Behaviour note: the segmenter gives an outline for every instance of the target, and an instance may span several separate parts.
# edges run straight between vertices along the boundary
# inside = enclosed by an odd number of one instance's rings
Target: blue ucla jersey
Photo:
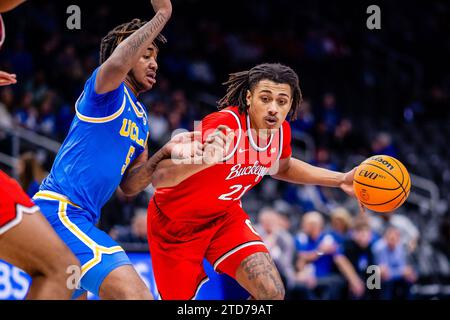
[[[97,68],[85,84],[84,90],[76,102],[76,115],[71,125],[70,131],[57,155],[50,173],[40,186],[40,190],[53,192],[64,196],[72,202],[88,212],[94,221],[98,220],[102,206],[107,202],[119,185],[128,166],[144,151],[149,133],[148,121],[145,108],[139,103],[130,89],[123,83],[115,90],[104,94],[97,94],[94,90]]]

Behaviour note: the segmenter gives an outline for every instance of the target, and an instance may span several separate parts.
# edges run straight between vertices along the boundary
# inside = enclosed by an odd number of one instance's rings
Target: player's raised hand
[[[172,160],[183,160],[183,162],[194,163],[194,159],[202,157],[203,151],[203,146],[201,142],[201,132],[196,131],[192,132],[181,133],[176,135],[165,145],[166,153],[169,154]]]
[[[170,16],[172,12],[172,5],[170,0],[151,0],[151,3],[153,8],[155,12],[159,12],[157,11],[163,12],[167,15]]]
[[[2,71],[0,71],[0,86],[4,86],[17,83],[16,75],[14,74],[10,74],[6,72]]]
[[[215,164],[223,160],[226,156],[235,137],[234,133],[229,127],[224,125],[220,125],[207,137],[204,143],[203,148],[203,161],[208,164]]]

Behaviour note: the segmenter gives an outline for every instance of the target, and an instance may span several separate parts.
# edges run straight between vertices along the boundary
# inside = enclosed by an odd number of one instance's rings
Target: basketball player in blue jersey
[[[175,137],[149,159],[146,147],[149,129],[145,107],[137,100],[139,94],[151,89],[155,83],[158,48],[155,41],[165,42],[164,38],[159,34],[170,17],[172,12],[170,0],[151,0],[156,15],[147,24],[137,19],[114,28],[101,42],[100,65],[86,82],[84,90],[76,102],[76,114],[67,137],[57,155],[49,176],[43,182],[39,191],[33,198],[55,230],[81,262],[80,290],[75,293],[73,298],[79,297],[89,291],[97,295],[102,299],[151,299],[152,295],[132,266],[129,259],[121,247],[105,233],[95,227],[102,208],[118,186],[128,195],[136,194],[150,184],[153,171],[160,161],[171,156],[189,134]]]

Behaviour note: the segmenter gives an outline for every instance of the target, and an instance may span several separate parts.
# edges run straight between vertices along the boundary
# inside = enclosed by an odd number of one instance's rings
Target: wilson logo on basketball
[[[386,160],[381,157],[374,157],[376,158],[372,158],[372,160],[376,161],[382,164],[388,168],[389,170],[393,170],[394,168],[394,166]]]

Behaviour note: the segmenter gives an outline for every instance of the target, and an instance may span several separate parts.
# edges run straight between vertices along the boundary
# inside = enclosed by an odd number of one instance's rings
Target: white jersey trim
[[[271,145],[274,137],[274,135],[272,132],[270,139],[270,140],[265,147],[262,148],[258,146],[254,140],[252,135],[251,132],[249,116],[248,114],[246,115],[247,129],[248,137],[250,144],[255,150],[259,152],[263,152],[267,150]]]
[[[213,267],[215,271],[216,271],[219,265],[226,259],[235,253],[244,248],[255,245],[261,245],[265,246],[264,242],[260,241],[250,241],[252,242],[245,243],[229,251],[223,255],[214,263]]]
[[[109,116],[103,117],[89,117],[82,114],[78,111],[78,107],[79,101],[84,94],[84,90],[77,100],[75,104],[75,109],[77,117],[81,120],[85,122],[94,123],[105,123],[114,120],[120,116],[124,110],[126,105],[126,99],[125,95],[124,95],[122,104],[120,108],[113,114]]]
[[[226,112],[232,114],[235,119],[237,122],[239,129],[239,135],[235,146],[231,153],[221,160],[224,162],[229,160],[236,152],[239,146],[241,140],[242,132],[242,128],[241,123],[238,116],[232,111],[230,110],[223,110],[220,112]]]
[[[281,157],[283,149],[283,134],[284,136],[283,124],[282,124],[279,130],[280,130],[279,135],[280,138],[279,151],[277,159],[277,161],[279,161]]]

